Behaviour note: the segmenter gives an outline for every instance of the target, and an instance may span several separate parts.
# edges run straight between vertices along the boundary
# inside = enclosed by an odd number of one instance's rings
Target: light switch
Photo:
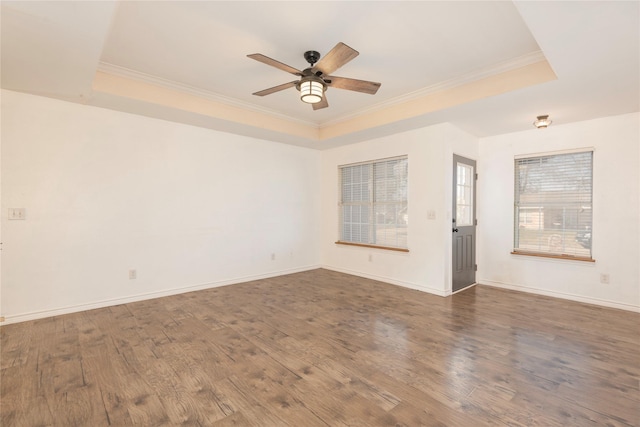
[[[8,217],[9,220],[25,220],[26,218],[26,209],[24,208],[9,208]]]

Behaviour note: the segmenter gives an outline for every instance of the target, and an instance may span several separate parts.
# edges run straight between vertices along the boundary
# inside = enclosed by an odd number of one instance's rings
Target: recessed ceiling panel
[[[549,113],[558,124],[639,111],[640,3],[625,1],[473,1],[469,2],[449,1],[257,1],[1,1],[1,88],[78,102],[308,147],[325,148],[446,121],[479,137],[529,129],[535,116]],[[330,107],[316,110],[301,102],[294,87],[259,98],[251,93],[292,81],[292,75],[246,57],[250,53],[260,53],[299,69],[307,66],[302,53],[314,49],[324,55],[340,41],[361,53],[333,75],[383,83],[375,96],[331,87],[327,92]]]
[[[513,4],[508,2],[273,2],[124,2],[120,3],[103,51],[102,61],[109,64],[278,112],[308,122],[321,124],[419,90],[537,52],[539,48]],[[316,111],[299,101],[295,87],[264,97],[251,96],[254,92],[291,81],[291,75],[247,58],[247,54],[260,53],[299,69],[308,66],[302,55],[307,50],[317,50],[323,55],[340,41],[359,51],[360,55],[335,73],[339,76],[381,82],[382,86],[375,96],[331,88],[326,92],[331,107]]]

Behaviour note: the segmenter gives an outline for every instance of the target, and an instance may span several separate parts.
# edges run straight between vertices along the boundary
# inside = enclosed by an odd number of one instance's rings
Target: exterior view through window
[[[524,253],[543,254],[575,258],[592,259],[592,180],[593,151],[581,151],[519,158],[515,158],[515,226],[514,253]]]
[[[355,164],[340,166],[339,171],[340,199],[339,204],[339,243],[346,243],[370,245],[390,248],[407,249],[407,243],[408,205],[407,201],[408,179],[408,157],[399,157]]]
[[[473,225],[473,180],[475,179],[474,175],[473,166],[458,162],[456,169],[457,176],[456,185],[456,215],[455,217],[457,226],[469,226]]]

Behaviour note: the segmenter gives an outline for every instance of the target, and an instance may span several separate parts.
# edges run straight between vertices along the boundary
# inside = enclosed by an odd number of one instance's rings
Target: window
[[[363,163],[340,166],[339,171],[340,199],[339,206],[339,221],[340,235],[338,243],[381,247],[399,250],[407,250],[407,234],[408,212],[407,208],[408,158],[404,156],[395,158],[379,160]]]
[[[474,177],[473,166],[463,163],[457,162],[456,173],[457,173],[456,184],[456,226],[469,226],[473,225],[473,183]]]
[[[591,246],[592,228],[592,173],[593,151],[580,151],[519,158],[515,158],[515,232],[514,253],[525,253],[565,258],[592,260]]]

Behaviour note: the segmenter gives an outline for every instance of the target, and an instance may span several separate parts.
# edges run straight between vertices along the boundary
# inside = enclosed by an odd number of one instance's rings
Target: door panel
[[[454,235],[454,272],[462,272],[464,268],[463,267],[463,261],[464,255],[463,251],[464,247],[462,240],[462,236]]]
[[[455,292],[475,283],[475,250],[476,220],[475,215],[476,161],[453,155],[453,197],[452,240],[453,247],[452,254],[452,290]]]
[[[475,265],[474,260],[475,262],[474,249],[474,236],[470,235],[465,235],[465,269],[469,270],[473,269],[475,273]]]

